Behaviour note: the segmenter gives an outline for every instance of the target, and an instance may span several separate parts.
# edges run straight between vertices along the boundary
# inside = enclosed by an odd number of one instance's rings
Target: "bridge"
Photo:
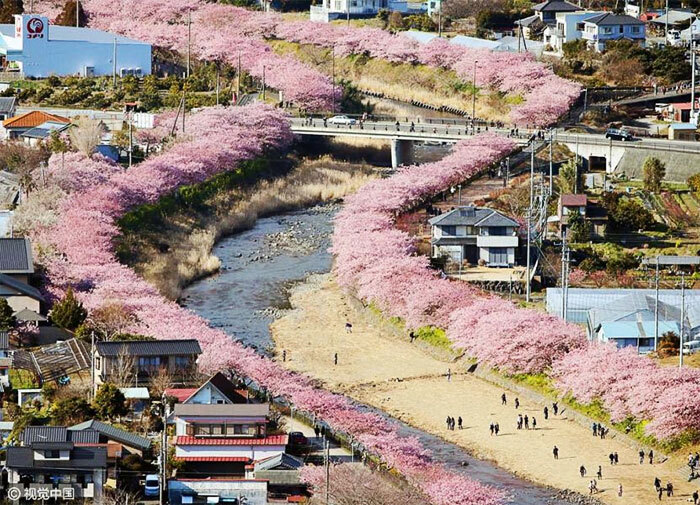
[[[690,102],[692,94],[692,87],[689,85],[684,85],[677,89],[673,88],[662,91],[658,88],[656,92],[653,91],[639,96],[629,98],[625,98],[614,102],[616,106],[650,106],[660,102],[669,102],[669,103],[685,101]],[[696,86],[695,93],[696,98],[700,96],[700,86]]]
[[[521,146],[527,146],[536,130],[519,129],[518,135],[512,135],[511,129],[491,127],[483,123],[475,128],[471,126],[469,120],[455,119],[432,119],[422,118],[420,122],[398,121],[387,120],[358,122],[354,124],[333,124],[318,118],[292,118],[291,123],[292,132],[302,136],[345,137],[376,139],[383,139],[391,143],[391,153],[392,167],[411,164],[413,160],[413,148],[415,143],[454,143],[487,131],[510,137]],[[626,169],[633,170],[638,164],[640,170],[644,159],[650,155],[658,157],[670,166],[678,164],[691,165],[700,163],[700,142],[642,138],[631,141],[614,141],[601,134],[577,133],[556,128],[552,133],[554,141],[564,144],[573,152],[590,164],[604,165],[608,172],[612,172],[624,165],[627,157]],[[686,180],[680,174],[677,179],[668,180]]]

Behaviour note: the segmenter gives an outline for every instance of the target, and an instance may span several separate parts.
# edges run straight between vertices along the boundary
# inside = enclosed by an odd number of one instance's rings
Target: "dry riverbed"
[[[327,389],[346,394],[364,403],[374,406],[411,425],[461,446],[480,458],[495,461],[499,466],[536,483],[588,494],[588,484],[601,465],[603,478],[598,481],[599,494],[595,497],[606,503],[638,505],[659,501],[653,487],[654,478],[659,477],[663,483],[673,482],[675,497],[662,497],[665,503],[686,503],[697,485],[688,482],[677,461],[639,465],[637,450],[612,437],[604,441],[592,436],[590,430],[566,419],[566,412],[545,422],[542,412],[543,406],[522,398],[519,411],[513,407],[514,395],[508,391],[508,406],[501,406],[501,389],[464,372],[464,364],[445,362],[430,356],[380,325],[369,311],[355,309],[329,275],[315,276],[292,290],[291,308],[271,325],[279,362],[282,351],[286,350],[288,368],[318,378]],[[516,430],[517,413],[537,418],[537,430]],[[463,417],[464,430],[447,431],[445,427],[446,416]],[[491,422],[498,422],[502,430],[498,437],[490,436],[488,427]],[[618,451],[620,463],[614,467],[609,464],[608,454]],[[552,450],[555,445],[561,450],[559,460],[554,460]],[[580,465],[586,466],[588,475],[582,478],[579,474]],[[352,333],[345,331],[345,322],[352,322]],[[448,367],[453,371],[450,382],[445,377]],[[624,488],[622,498],[617,495],[620,482]],[[334,365],[334,353],[338,353],[338,364]]]

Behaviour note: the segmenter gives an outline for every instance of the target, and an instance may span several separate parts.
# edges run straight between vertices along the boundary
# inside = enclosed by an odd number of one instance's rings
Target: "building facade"
[[[584,29],[582,33],[582,38],[587,41],[588,47],[598,52],[605,51],[607,42],[622,40],[629,40],[635,42],[644,48],[646,39],[646,26],[644,22],[627,15],[619,15],[611,13],[603,13],[584,20]]]

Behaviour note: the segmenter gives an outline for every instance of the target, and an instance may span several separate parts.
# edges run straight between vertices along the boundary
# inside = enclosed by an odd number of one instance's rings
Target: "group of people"
[[[665,491],[668,497],[673,496],[673,486],[671,482],[667,482],[666,486],[662,486],[661,480],[657,476],[654,480],[654,485],[655,489],[658,494],[658,499],[661,500]],[[697,505],[697,501],[696,497],[697,495],[697,490],[693,495],[693,499]]]
[[[448,416],[446,419],[446,425],[448,430],[453,431],[454,431],[455,427],[456,424],[459,430],[463,429],[463,421],[460,415],[456,421],[455,422],[455,418]]]
[[[609,431],[609,428],[606,428],[601,424],[594,422],[592,424],[592,435],[595,436],[599,436],[601,439],[605,439],[606,436]]]
[[[645,455],[644,449],[640,449],[638,455],[639,453],[639,463],[642,464],[644,463]],[[648,455],[649,460],[649,464],[653,464],[654,454],[653,450],[650,449]]]
[[[518,414],[516,423],[517,429],[530,429],[530,419],[528,415],[523,416],[522,414]],[[536,431],[537,422],[534,416],[531,418],[532,424],[532,429]]]
[[[498,423],[495,423],[491,422],[489,427],[491,435],[494,436],[494,435],[497,436],[500,430],[500,427]]]
[[[700,453],[696,452],[695,454],[689,454],[688,459],[688,465],[690,469],[689,481],[694,479],[698,477],[697,469],[700,464]]]
[[[610,464],[613,465],[617,465],[619,462],[619,456],[617,452],[613,452],[615,453],[610,453],[609,456]]]

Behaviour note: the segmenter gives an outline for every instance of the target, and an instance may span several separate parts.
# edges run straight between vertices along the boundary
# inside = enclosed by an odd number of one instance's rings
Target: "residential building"
[[[60,133],[66,131],[71,125],[63,122],[53,121],[47,121],[36,127],[30,129],[20,134],[19,135],[26,144],[32,147],[39,145],[40,143],[48,140],[53,131]]]
[[[40,292],[34,287],[29,285],[29,277],[34,271],[33,259],[30,241],[25,238],[0,238],[0,297],[6,299],[11,308],[17,313],[27,309],[37,314],[41,313],[41,305],[44,300]]]
[[[543,39],[546,43],[550,45],[553,51],[560,55],[563,55],[563,44],[581,39],[585,26],[584,20],[602,14],[602,12],[592,11],[578,11],[576,12],[561,12],[556,14],[555,24],[547,27],[544,32]]]
[[[555,26],[557,13],[574,12],[582,10],[581,8],[571,3],[561,0],[548,0],[538,4],[533,7],[534,15],[518,20],[515,24],[522,32],[526,39],[539,38],[548,26]]]
[[[175,339],[171,340],[111,341],[97,342],[95,346],[95,381],[97,386],[105,382],[111,382],[114,376],[119,374],[133,377],[134,385],[145,385],[155,376],[162,373],[167,373],[174,383],[185,384],[190,383],[196,371],[196,361],[201,352],[199,342],[195,339]]]
[[[106,75],[112,75],[115,67],[120,76],[130,75],[143,76],[151,73],[151,45],[115,34],[89,28],[81,28],[49,24],[49,18],[34,14],[14,15],[15,23],[0,25],[0,52],[7,64],[7,70],[15,70],[27,77],[47,77],[51,75],[79,75],[88,77]],[[116,53],[116,63],[112,60]]]
[[[668,14],[664,13],[648,21],[650,25],[663,35],[668,20],[668,25],[669,29],[680,30],[688,27],[696,19],[696,15],[691,10],[669,9]]]
[[[675,140],[696,141],[698,136],[696,135],[698,127],[693,123],[672,123],[668,128],[668,139]]]
[[[692,104],[688,101],[683,103],[674,103],[668,104],[663,113],[662,113],[667,121],[678,123],[691,123],[691,116]],[[696,102],[696,111],[698,107]]]
[[[23,431],[20,438],[22,445],[6,447],[6,463],[8,484],[6,490],[17,489],[25,502],[41,499],[40,496],[59,497],[68,500],[101,497],[106,476],[107,462],[107,448],[99,445],[99,433],[93,430],[77,431],[70,431],[65,427],[29,426]]]
[[[224,479],[209,477],[200,479],[178,478],[168,480],[168,504],[173,505],[215,503],[223,503],[253,505],[267,505],[268,485],[267,480],[241,479]]]
[[[399,12],[406,14],[424,12],[426,7],[425,3],[415,3],[404,0],[322,0],[321,5],[311,5],[310,10],[310,21],[328,22],[336,19],[371,17],[375,16],[382,9],[386,9]]]
[[[247,391],[241,390],[237,390],[232,382],[221,372],[217,372],[199,388],[193,390],[181,403],[190,404],[203,404],[207,405],[218,404],[233,404],[248,403],[248,396]]]
[[[589,200],[585,194],[564,194],[559,197],[557,215],[549,218],[547,223],[555,223],[557,226],[557,233],[560,238],[568,228],[570,216],[574,213],[578,213],[591,227],[591,238],[599,238],[605,235],[608,220],[606,211],[595,202]]]
[[[16,97],[0,97],[0,121],[1,121],[14,116],[16,111]]]
[[[242,476],[245,472],[245,465],[254,461],[284,453],[288,438],[285,434],[267,434],[269,404],[176,404],[173,415],[175,424],[175,459],[186,463],[188,474],[197,473],[210,476],[212,471],[219,475]]]
[[[620,322],[608,322],[602,323],[597,334],[597,339],[602,342],[614,342],[619,348],[628,347],[635,347],[639,353],[646,353],[654,350],[654,345],[656,325],[653,321],[638,322],[628,321]],[[666,321],[660,321],[658,325],[658,334],[659,338],[667,332],[672,332],[679,335],[679,327],[678,323]]]
[[[246,479],[253,479],[264,480],[268,482],[268,491],[277,495],[303,495],[306,489],[300,478],[300,470],[304,465],[304,461],[294,456],[284,453],[254,462],[246,466]]]
[[[9,377],[9,373],[12,363],[12,358],[9,349],[9,335],[7,331],[0,331],[0,391],[4,391],[5,388],[9,388],[10,384]]]
[[[3,138],[8,139],[14,139],[19,138],[26,132],[48,122],[66,124],[70,124],[70,120],[64,117],[42,111],[35,110],[5,119],[2,123],[2,128]]]
[[[462,206],[440,215],[429,220],[432,234],[432,257],[437,258],[447,256],[450,261],[461,263],[467,262],[473,265],[480,263],[489,266],[496,267],[513,266],[516,262],[515,255],[519,245],[519,239],[517,233],[519,223],[495,210],[470,206]]]
[[[630,16],[610,13],[603,13],[584,20],[584,29],[582,34],[582,38],[587,41],[589,48],[599,52],[605,51],[607,42],[625,39],[635,42],[644,47],[646,38],[646,26],[644,22]]]

